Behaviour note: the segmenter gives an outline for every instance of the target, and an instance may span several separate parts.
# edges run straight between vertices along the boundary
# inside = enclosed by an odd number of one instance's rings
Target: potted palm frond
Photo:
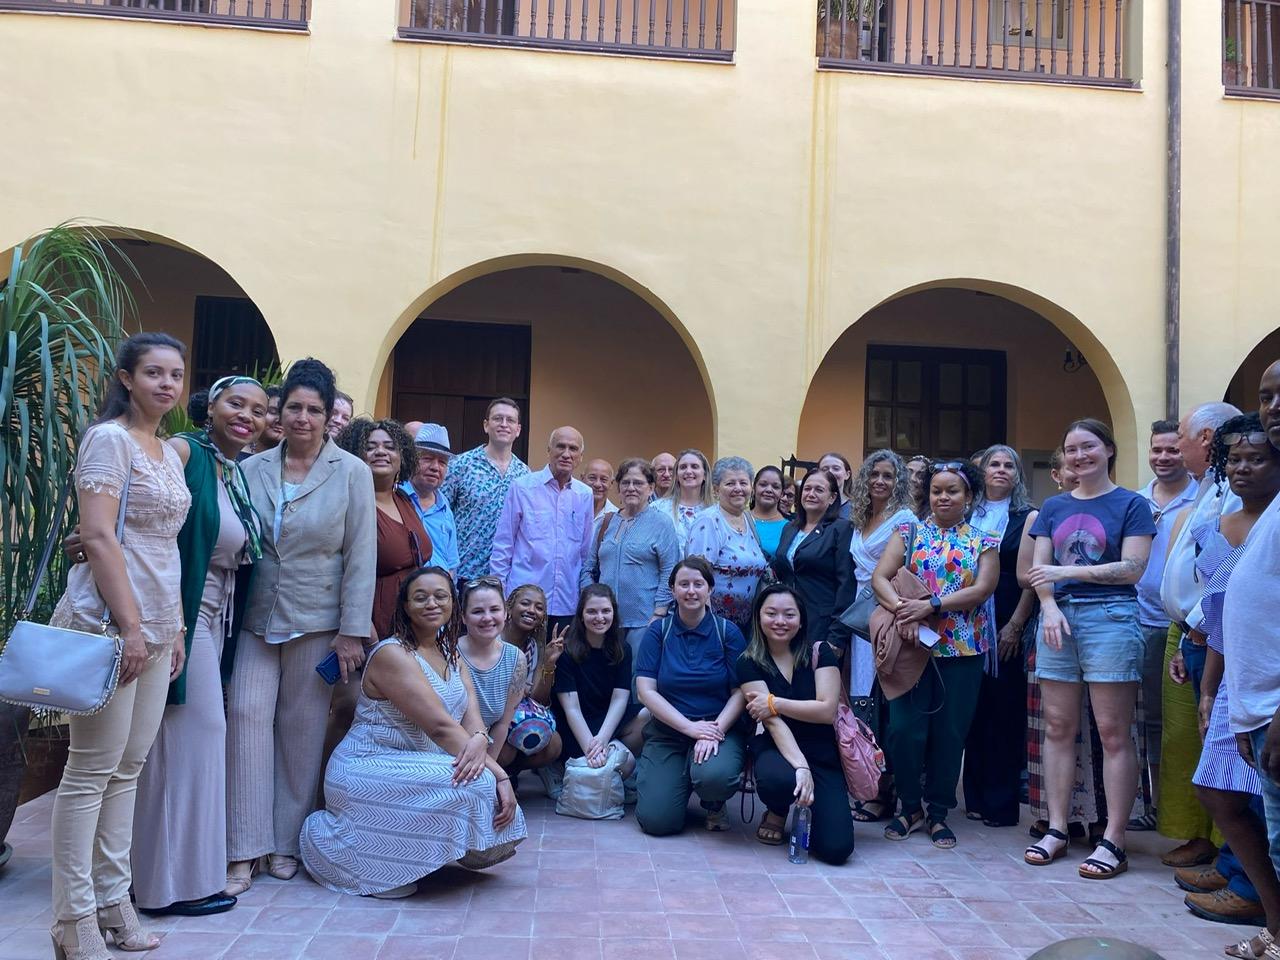
[[[4,505],[0,536],[0,651],[23,607],[45,541],[53,523],[63,482],[74,466],[77,441],[96,410],[126,315],[132,311],[133,301],[121,271],[134,271],[131,263],[100,228],[68,222],[14,247],[6,274],[0,274],[0,500]],[[0,703],[0,839],[5,837],[12,822],[25,766],[24,744],[31,719],[27,710]],[[46,621],[66,584],[66,569],[57,550],[32,616]],[[0,862],[8,857],[8,845],[0,847]]]

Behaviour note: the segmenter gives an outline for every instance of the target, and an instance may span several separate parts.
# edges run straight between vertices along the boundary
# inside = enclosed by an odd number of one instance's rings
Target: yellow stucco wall
[[[906,291],[942,285],[995,292],[1046,316],[1090,358],[1122,444],[1121,480],[1138,479],[1140,426],[1163,412],[1164,3],[1145,3],[1131,58],[1145,65],[1139,91],[816,71],[812,5],[739,0],[734,64],[712,64],[394,41],[395,0],[318,0],[308,35],[25,14],[0,14],[0,89],[23,92],[8,99],[0,163],[0,250],[65,217],[96,217],[174,242],[211,258],[256,302],[273,329],[282,356],[324,356],[370,408],[389,354],[407,325],[441,295],[496,268],[551,264],[583,265],[625,285],[666,318],[688,345],[712,402],[716,449],[763,461],[797,440],[806,393],[828,349],[870,309]],[[1184,399],[1219,398],[1243,356],[1277,324],[1266,289],[1280,225],[1274,161],[1280,153],[1280,104],[1222,100],[1216,4],[1185,4]]]

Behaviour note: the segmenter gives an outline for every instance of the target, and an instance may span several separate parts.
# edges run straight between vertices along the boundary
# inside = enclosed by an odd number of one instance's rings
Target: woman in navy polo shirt
[[[708,563],[698,555],[680,560],[669,577],[676,612],[651,624],[640,645],[636,669],[637,696],[654,717],[645,727],[645,741],[638,767],[636,818],[642,830],[650,835],[669,835],[682,831],[690,793],[696,793],[707,813],[707,830],[728,830],[725,802],[738,790],[741,781],[747,736],[740,722],[745,698],[737,686],[735,664],[747,645],[737,626],[712,613],[708,606],[715,577]]]

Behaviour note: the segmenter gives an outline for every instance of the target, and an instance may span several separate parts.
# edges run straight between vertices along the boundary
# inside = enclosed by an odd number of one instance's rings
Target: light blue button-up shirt
[[[448,503],[438,490],[432,507],[424,509],[418,494],[410,482],[406,481],[399,487],[411,500],[432,543],[432,564],[447,569],[456,576],[459,562],[458,539],[454,518]]]
[[[1157,532],[1152,542],[1146,570],[1137,585],[1137,595],[1140,623],[1145,627],[1168,627],[1169,619],[1161,598],[1161,587],[1172,528],[1180,511],[1194,501],[1199,487],[1194,478],[1187,476],[1187,486],[1162,508],[1155,501],[1156,480],[1152,481],[1139,492],[1149,504],[1156,522]]]
[[[524,584],[534,584],[542,588],[547,598],[547,613],[552,616],[570,616],[576,611],[581,571],[591,549],[594,512],[592,491],[586,484],[574,477],[564,488],[555,480],[549,466],[516,480],[509,487],[496,527],[490,561],[490,573],[502,579],[507,593]]]

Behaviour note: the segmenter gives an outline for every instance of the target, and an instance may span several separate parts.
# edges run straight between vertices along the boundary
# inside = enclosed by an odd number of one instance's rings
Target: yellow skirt
[[[1167,639],[1164,661],[1161,754],[1157,811],[1157,830],[1164,836],[1177,839],[1209,838],[1215,833],[1211,819],[1197,798],[1191,779],[1198,764],[1202,744],[1199,736],[1195,695],[1192,683],[1175,684],[1169,676],[1169,665],[1180,644],[1181,632],[1177,626],[1171,625]]]

